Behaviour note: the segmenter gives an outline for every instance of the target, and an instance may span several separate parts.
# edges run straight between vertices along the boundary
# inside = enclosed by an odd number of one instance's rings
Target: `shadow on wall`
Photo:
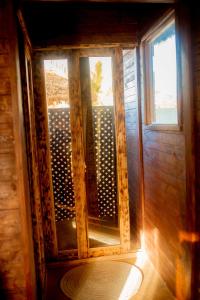
[[[8,296],[5,289],[6,287],[5,277],[3,273],[0,271],[0,299],[3,300],[7,300],[8,298]],[[0,269],[1,271],[1,267],[0,265]]]
[[[199,296],[200,296],[199,283],[200,278],[198,268],[196,269],[196,263],[198,266],[199,255],[196,256],[194,261],[195,250],[197,252],[200,247],[200,236],[199,232],[195,232],[179,231],[180,250],[181,248],[180,253],[176,260],[176,299],[184,299],[187,297],[191,297],[191,299],[200,299]],[[193,294],[189,295],[184,294],[191,290],[192,289],[191,293]],[[191,269],[191,274],[190,272]]]

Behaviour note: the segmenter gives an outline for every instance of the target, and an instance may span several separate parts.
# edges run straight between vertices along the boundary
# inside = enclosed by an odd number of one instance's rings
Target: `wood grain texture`
[[[3,217],[1,224],[0,234],[1,238],[0,247],[0,255],[1,269],[9,268],[9,266],[6,259],[9,257],[22,255],[22,246],[20,236],[20,229],[18,225],[15,231],[13,223],[19,222],[19,201],[17,191],[17,185],[14,142],[13,119],[7,118],[7,113],[12,113],[12,100],[10,87],[10,83],[9,46],[9,41],[4,38],[3,40],[2,36],[6,35],[5,30],[3,33],[3,26],[0,30],[0,66],[1,82],[4,82],[5,78],[9,88],[5,89],[5,85],[1,83],[0,101],[1,113],[1,119],[5,120],[0,125],[0,143],[1,147],[0,164],[0,195],[1,203],[0,212]],[[5,273],[6,271],[1,271],[0,278],[1,284],[1,293],[7,294],[7,289],[14,289],[13,282]],[[5,20],[3,17],[7,8],[2,6],[0,12],[2,23],[0,23],[5,25]],[[18,245],[15,250],[11,248],[13,239],[17,239]],[[18,282],[17,286],[24,287],[24,278],[21,278],[21,282]],[[6,239],[7,229],[9,233],[8,239]],[[16,265],[14,262],[12,268],[15,269]],[[23,267],[23,262],[21,262],[21,266]],[[4,225],[8,224],[8,228]],[[9,276],[9,271],[7,273]]]
[[[42,209],[40,199],[40,185],[39,178],[38,157],[36,137],[35,115],[34,98],[33,92],[32,71],[31,56],[32,54],[29,41],[27,41],[27,32],[25,35],[23,27],[22,30],[19,30],[19,36],[20,53],[20,69],[22,84],[23,109],[24,113],[24,122],[26,138],[26,150],[28,170],[29,182],[30,195],[31,209],[32,225],[33,229],[34,249],[34,254],[36,271],[37,287],[37,294],[40,298],[44,290],[45,280],[45,268],[44,245],[43,233],[42,218]]]
[[[35,54],[33,61],[33,72],[35,111],[36,111],[35,118],[37,142],[38,156],[39,166],[40,188],[40,195],[42,206],[43,221],[44,239],[45,251],[47,259],[50,259],[57,256],[58,252],[57,247],[57,243],[55,221],[54,200],[53,195],[53,191],[51,169],[50,145],[49,142],[48,124],[47,103],[46,104],[45,90],[44,71],[43,58],[39,55]]]
[[[144,107],[146,98],[142,87],[143,113],[143,150],[144,172],[144,221],[145,243],[146,248],[149,255],[156,268],[162,276],[171,290],[178,299],[191,299],[192,295],[192,288],[191,284],[193,255],[190,242],[186,241],[182,242],[180,238],[180,232],[185,231],[190,233],[194,228],[192,224],[194,211],[193,197],[191,190],[193,187],[193,180],[190,175],[193,169],[192,146],[192,118],[190,117],[192,112],[192,99],[190,93],[191,84],[190,86],[189,64],[187,68],[189,73],[184,71],[189,60],[188,41],[185,37],[188,33],[184,24],[187,24],[187,20],[182,14],[182,10],[177,10],[177,16],[178,24],[177,28],[179,35],[179,50],[178,63],[179,68],[182,72],[179,71],[179,90],[181,97],[181,106],[183,118],[183,130],[175,132],[163,129],[161,130],[155,130],[151,127],[145,126],[145,112]],[[141,85],[144,86],[143,77],[143,68],[141,68]],[[183,25],[180,20],[185,20]]]
[[[192,43],[192,49],[193,67],[192,72],[193,70],[194,88],[194,111],[195,131],[194,135],[195,139],[195,154],[196,158],[195,163],[195,171],[196,179],[195,177],[196,185],[195,183],[196,203],[196,229],[195,231],[199,238],[200,230],[200,220],[199,216],[200,212],[200,205],[199,201],[200,197],[200,30],[199,17],[197,11],[196,4],[191,5],[191,21]],[[193,281],[194,279],[194,299],[200,300],[200,254],[199,256],[200,250],[200,241],[195,242],[195,259],[194,276]]]
[[[73,174],[74,190],[75,198],[76,216],[77,232],[78,250],[78,254],[79,258],[83,258],[87,257],[88,246],[87,227],[86,192],[85,169],[84,143],[83,130],[83,126],[82,111],[81,102],[80,79],[80,74],[79,55],[78,51],[74,50],[71,54],[69,60],[69,84],[70,106],[70,119],[71,125],[72,147],[72,162]]]
[[[27,179],[25,155],[23,120],[22,107],[20,89],[19,60],[17,45],[17,38],[16,25],[14,15],[14,10],[11,2],[3,1],[0,4],[0,20],[1,24],[0,31],[0,112],[0,173],[0,216],[1,220],[0,227],[0,292],[2,299],[35,299],[35,293],[36,289],[35,282],[33,256],[33,252],[29,197],[27,187]]]
[[[124,92],[125,117],[126,129],[126,139],[127,153],[128,175],[129,202],[130,218],[131,247],[131,249],[135,249],[140,246],[140,233],[141,225],[140,186],[140,164],[139,143],[140,145],[139,136],[138,102],[137,79],[137,66],[136,49],[123,50],[123,60]]]
[[[83,119],[84,147],[86,170],[86,185],[87,201],[88,215],[92,215],[98,218],[99,210],[98,212],[97,190],[96,165],[95,156],[94,129],[92,110],[91,87],[90,77],[90,73],[89,58],[87,57],[80,57],[80,72],[81,94],[82,107],[83,115]],[[90,212],[90,208],[93,210]]]
[[[129,207],[128,184],[127,164],[126,147],[126,140],[125,119],[125,115],[123,99],[123,63],[122,50],[119,48],[115,50],[113,58],[114,62],[113,67],[114,95],[115,101],[115,119],[116,141],[117,165],[117,173],[118,195],[119,216],[120,224],[120,231],[122,251],[127,252],[130,248],[130,226]]]

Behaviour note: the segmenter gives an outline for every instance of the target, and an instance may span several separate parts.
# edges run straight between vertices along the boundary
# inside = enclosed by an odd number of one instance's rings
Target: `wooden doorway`
[[[36,53],[34,60],[34,80],[36,95],[37,124],[39,133],[38,146],[40,162],[39,166],[44,219],[44,230],[46,254],[49,259],[68,258],[83,258],[104,255],[127,253],[130,248],[130,233],[129,210],[125,126],[123,95],[123,78],[122,49],[118,48],[91,49],[74,49],[62,51]]]

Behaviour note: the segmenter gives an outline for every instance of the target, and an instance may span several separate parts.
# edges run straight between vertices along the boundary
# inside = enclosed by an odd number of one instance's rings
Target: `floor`
[[[135,264],[137,266],[142,270],[143,274],[143,281],[140,289],[137,295],[129,300],[175,300],[175,299],[170,292],[164,282],[148,260],[146,256],[142,252],[138,252],[134,257],[125,257],[123,256],[113,257],[109,259],[120,261],[123,261],[131,264]],[[58,266],[58,264],[53,264],[48,267],[47,282],[46,300],[69,300],[62,292],[59,287],[60,281],[65,272],[73,267],[77,266],[77,262],[71,263],[64,266],[64,264]],[[105,260],[109,258],[102,257],[97,260]],[[83,260],[81,263],[88,263],[88,259],[84,262]],[[94,259],[90,259],[91,261]]]
[[[120,245],[120,234],[119,230],[118,225],[110,224],[106,226],[106,221],[105,224],[101,224],[101,223],[99,219],[97,224],[88,221],[88,226],[89,244],[91,248]],[[74,220],[70,220],[64,219],[66,220],[56,222],[56,226],[58,242],[58,249],[61,250],[77,249],[77,239],[76,224]],[[70,235],[70,241],[68,238]]]

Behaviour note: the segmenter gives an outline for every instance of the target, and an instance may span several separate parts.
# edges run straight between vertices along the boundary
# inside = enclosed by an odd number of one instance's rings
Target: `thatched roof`
[[[46,92],[48,104],[48,106],[60,104],[60,103],[64,102],[68,104],[69,103],[68,84],[68,79],[61,76],[51,71],[46,71],[45,75],[46,88]]]

